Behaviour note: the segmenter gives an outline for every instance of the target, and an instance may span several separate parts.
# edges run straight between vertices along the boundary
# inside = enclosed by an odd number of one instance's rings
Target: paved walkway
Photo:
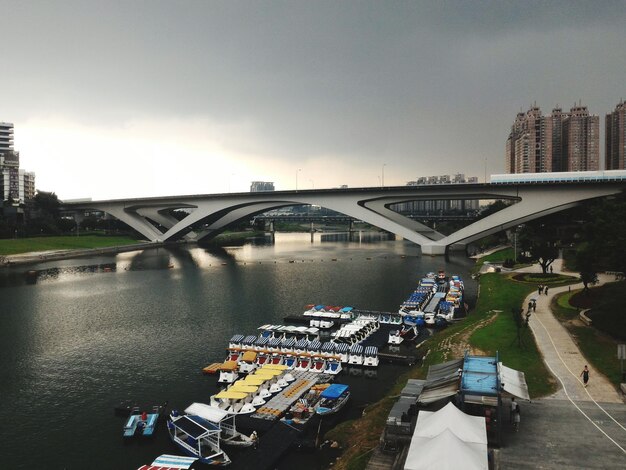
[[[536,339],[539,348],[549,369],[556,378],[560,388],[551,398],[564,399],[570,398],[577,401],[594,401],[608,403],[623,403],[620,395],[616,389],[605,377],[595,370],[583,355],[565,327],[555,318],[551,311],[550,306],[553,297],[559,293],[583,288],[583,283],[555,288],[550,288],[547,295],[539,295],[536,291],[525,299],[524,308],[528,305],[531,298],[537,299],[537,307],[530,319],[529,325]],[[588,387],[584,387],[580,375],[585,365],[589,366],[590,376]],[[553,262],[552,266],[555,273],[562,273],[562,260],[558,259]],[[614,280],[614,276],[599,274],[600,285]],[[541,272],[538,264],[531,267],[521,269],[517,272]],[[567,276],[573,274],[565,272]]]

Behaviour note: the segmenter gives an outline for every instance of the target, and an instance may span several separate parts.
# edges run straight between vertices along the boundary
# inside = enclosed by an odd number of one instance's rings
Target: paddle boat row
[[[253,413],[257,407],[261,406],[266,403],[271,396],[279,392],[296,379],[294,377],[285,365],[276,365],[268,364],[258,369],[253,373],[248,375],[244,378],[236,381],[226,389],[210,397],[210,402],[211,406],[225,411],[232,414],[246,414]]]

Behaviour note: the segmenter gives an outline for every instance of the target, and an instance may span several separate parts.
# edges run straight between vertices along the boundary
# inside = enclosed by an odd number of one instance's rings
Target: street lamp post
[[[297,168],[296,175],[296,192],[298,189],[298,173],[303,170],[300,167],[298,170]]]

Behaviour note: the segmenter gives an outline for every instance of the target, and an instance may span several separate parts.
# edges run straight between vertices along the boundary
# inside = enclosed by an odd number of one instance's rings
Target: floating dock
[[[305,371],[292,371],[290,373],[294,376],[295,380],[287,387],[282,390],[268,401],[266,404],[259,408],[250,416],[253,418],[268,420],[275,420],[279,418],[303,395],[315,384],[332,380],[334,378],[329,375]]]

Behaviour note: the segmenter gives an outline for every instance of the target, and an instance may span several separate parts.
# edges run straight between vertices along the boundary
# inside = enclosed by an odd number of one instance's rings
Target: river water
[[[277,234],[274,244],[265,238],[239,247],[217,248],[183,247],[152,249],[115,255],[66,260],[0,270],[0,408],[2,468],[92,469],[135,469],[163,453],[176,453],[163,425],[152,440],[124,444],[121,434],[124,419],[113,415],[113,406],[123,400],[159,403],[169,399],[170,406],[182,408],[194,401],[206,402],[216,389],[215,377],[199,373],[205,365],[223,360],[228,339],[235,333],[250,334],[263,323],[282,323],[283,316],[301,314],[305,304],[314,303],[355,306],[365,309],[391,311],[412,291],[423,273],[443,268],[464,277],[468,301],[473,304],[476,287],[467,274],[473,262],[462,257],[448,259],[419,257],[419,248],[407,242],[388,240],[381,234],[316,234],[312,243],[309,234]],[[376,378],[340,376],[338,381],[350,384],[353,390],[352,411],[381,397],[405,366],[380,366]]]

